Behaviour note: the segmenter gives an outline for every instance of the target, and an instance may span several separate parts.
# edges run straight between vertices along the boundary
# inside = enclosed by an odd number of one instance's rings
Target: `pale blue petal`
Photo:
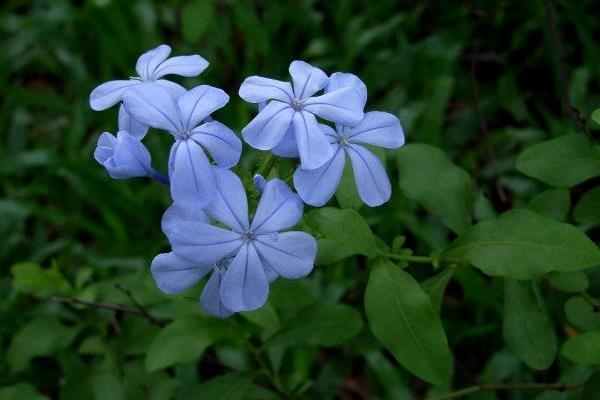
[[[104,83],[98,86],[91,92],[89,101],[92,109],[96,111],[101,111],[109,108],[121,101],[124,89],[139,84],[140,82],[136,80],[115,80]]]
[[[303,204],[299,196],[291,190],[285,182],[279,179],[272,179],[267,182],[257,207],[256,212],[251,225],[250,230],[258,234],[263,233],[274,232],[292,227],[302,218]]]
[[[149,82],[160,86],[168,91],[174,99],[176,99],[183,94],[187,92],[187,89],[186,89],[182,86],[174,82],[162,79],[160,79],[153,82]]]
[[[117,139],[115,136],[108,132],[104,132],[98,139],[96,148],[94,152],[94,158],[98,163],[103,164],[110,158],[114,156],[114,149],[116,145]]]
[[[294,110],[288,104],[273,100],[261,111],[257,115],[246,127],[242,129],[242,134],[245,141],[252,147],[263,150],[270,150],[279,143],[291,124],[294,113]]]
[[[192,130],[190,139],[200,144],[205,148],[220,167],[226,168],[230,168],[237,165],[242,151],[242,142],[232,130],[222,123],[215,121],[210,121]]]
[[[235,312],[256,310],[261,307],[267,300],[269,289],[269,283],[258,255],[254,247],[247,244],[240,248],[238,253],[230,265],[226,270],[222,278],[220,290],[220,296],[222,301],[226,308]]]
[[[325,135],[330,144],[334,144],[339,143],[339,136],[337,132],[331,127],[328,125],[323,124],[319,124],[319,126],[322,131]]]
[[[386,148],[400,148],[404,143],[404,135],[399,120],[396,116],[386,112],[367,112],[360,124],[350,130],[348,136],[349,143],[369,144]]]
[[[293,178],[295,188],[299,195],[305,203],[317,207],[325,205],[333,196],[340,182],[343,172],[345,164],[345,153],[342,147],[338,146],[332,158],[319,168],[312,170],[305,170],[298,168],[295,172]]]
[[[360,94],[354,88],[344,87],[323,95],[307,99],[304,103],[303,110],[313,113],[326,120],[349,126],[353,126],[357,124],[362,120],[364,115],[362,102]]]
[[[113,157],[116,165],[127,170],[131,176],[147,176],[151,169],[151,156],[149,152],[139,139],[135,138],[125,131],[119,131],[117,134],[117,139]]]
[[[317,250],[317,244],[315,239],[309,234],[305,232],[285,232],[281,233],[277,233],[258,235],[253,242],[258,252],[278,274],[287,279],[295,279],[303,277],[309,274],[313,268]]]
[[[204,207],[208,205],[214,197],[215,191],[215,178],[212,167],[202,148],[198,144],[193,141],[189,140],[178,140],[174,145],[169,164],[169,174],[171,194],[174,201],[183,205],[195,205],[199,207]]]
[[[307,169],[314,169],[322,166],[325,162],[331,158],[334,150],[323,132],[320,128],[314,115],[310,113],[302,111],[294,114],[292,122],[293,126],[302,168]]]
[[[171,74],[188,77],[195,77],[204,71],[209,65],[208,61],[198,55],[189,55],[187,56],[178,56],[167,59],[157,66],[154,71],[151,79],[155,80],[167,75]]]
[[[170,242],[174,253],[183,258],[192,262],[200,264],[213,264],[235,253],[243,243],[241,235],[239,233],[208,224],[193,222],[183,222],[173,228],[170,234]]]
[[[293,127],[291,124],[288,129],[280,141],[272,150],[274,154],[281,157],[292,158],[298,158],[299,156],[298,150]]]
[[[162,231],[169,237],[171,231],[182,222],[192,222],[209,223],[208,218],[203,210],[196,205],[185,205],[185,206],[175,203],[174,203],[164,212],[161,222]]]
[[[289,72],[292,77],[295,97],[299,99],[306,99],[325,87],[327,85],[328,79],[327,75],[321,70],[312,66],[304,61],[293,61],[289,67]]]
[[[290,104],[293,102],[293,92],[290,83],[258,76],[252,76],[245,79],[239,90],[239,96],[246,101],[252,103],[259,103],[273,99]]]
[[[174,99],[168,91],[159,85],[151,83],[142,83],[130,88],[123,93],[123,102],[125,110],[132,118],[145,125],[171,132],[180,132],[183,128],[179,114],[179,110]]]
[[[350,157],[355,178],[356,186],[360,197],[364,203],[372,207],[378,206],[388,201],[391,195],[391,185],[385,169],[381,161],[371,152],[365,148],[359,145],[348,145],[347,150]]]
[[[248,207],[246,193],[243,185],[239,177],[231,171],[221,168],[214,168],[215,179],[216,183],[215,193],[215,197],[206,210],[209,215],[220,222],[241,233],[247,232],[249,226],[248,217]]]
[[[275,270],[268,264],[264,258],[261,258],[261,262],[262,262],[265,273],[266,276],[269,282],[270,283],[271,283],[279,277],[279,276]]]
[[[343,87],[351,87],[356,89],[359,94],[363,109],[366,104],[367,98],[367,88],[363,81],[354,74],[348,73],[336,72],[330,76],[328,84],[325,90],[326,93],[334,91]]]
[[[129,115],[125,110],[122,103],[119,109],[118,120],[118,124],[119,130],[123,130],[129,132],[133,136],[141,140],[144,138],[148,130],[148,126],[145,125],[138,122]]]
[[[163,292],[169,294],[174,294],[186,290],[195,284],[213,268],[213,264],[200,264],[190,262],[170,252],[157,255],[152,262],[151,267],[151,272],[157,286]]]
[[[146,52],[139,57],[136,66],[136,71],[140,77],[144,80],[151,80],[155,70],[163,61],[167,59],[172,49],[167,45],[163,44]]]
[[[222,280],[222,273],[215,270],[209,279],[201,294],[200,302],[205,311],[214,316],[220,318],[225,318],[233,314],[233,312],[227,309],[221,300],[220,294],[219,292]]]
[[[229,96],[223,90],[206,85],[202,85],[196,87],[177,98],[177,105],[179,107],[184,129],[190,130],[196,127],[199,123],[216,110],[224,106],[228,102]]]

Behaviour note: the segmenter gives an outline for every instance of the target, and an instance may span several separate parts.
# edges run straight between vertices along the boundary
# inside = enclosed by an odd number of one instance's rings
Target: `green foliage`
[[[518,156],[516,166],[519,171],[550,185],[560,187],[570,187],[585,181],[590,178],[600,175],[600,149],[593,145],[582,134],[570,134],[545,142],[537,144],[527,149]]]
[[[573,226],[556,222],[529,211],[517,209],[506,212],[496,219],[479,223],[463,234],[442,254],[442,258],[467,261],[489,275],[518,279],[530,279],[548,272],[559,271],[578,271],[600,264],[600,250],[586,235]]]
[[[287,323],[282,328],[280,332],[266,342],[267,346],[275,347],[285,345],[318,345],[328,347],[338,345],[351,338],[357,334],[361,329],[363,325],[361,317],[353,308],[344,305],[334,304],[315,304],[302,309]]]
[[[440,320],[433,308],[429,297],[411,276],[391,263],[386,261],[380,263],[372,270],[365,294],[365,309],[370,327],[377,338],[395,357],[403,366],[419,377],[430,382],[437,384],[447,381],[450,371],[450,356],[447,340]]]
[[[552,323],[535,298],[532,291],[519,282],[511,279],[505,279],[503,335],[509,349],[517,355],[529,366],[534,369],[541,370],[548,369],[554,360],[557,349],[557,339]]]
[[[471,222],[471,210],[470,177],[466,172],[452,163],[444,152],[429,145],[417,144],[409,144],[404,147],[397,157],[400,188],[407,197],[420,203],[431,213],[439,218],[449,228],[457,233],[462,233],[468,228]]]
[[[600,312],[599,204],[600,54],[598,8],[595,1],[516,2],[512,1],[444,2],[351,1],[111,0],[8,0],[0,4],[0,127],[0,400],[42,400],[367,399],[432,399],[475,383],[570,383],[569,390],[525,389],[470,391],[468,399],[598,399]],[[169,247],[159,228],[163,210],[171,203],[168,189],[141,179],[114,182],[91,157],[99,133],[116,129],[117,108],[97,113],[88,109],[89,92],[100,82],[132,76],[137,55],[161,43],[171,44],[175,55],[199,53],[212,63],[199,78],[174,78],[187,87],[205,83],[223,88],[232,98],[214,117],[239,132],[255,114],[255,109],[236,94],[243,79],[254,74],[287,80],[289,61],[300,58],[328,71],[355,72],[368,85],[368,108],[398,115],[408,142],[402,149],[378,151],[392,182],[392,200],[378,208],[365,207],[357,195],[349,162],[334,199],[323,209],[306,208],[300,227],[318,237],[318,264],[307,279],[274,281],[267,306],[219,321],[204,315],[198,305],[202,283],[179,295],[165,296],[154,285],[149,269],[152,258]],[[171,137],[152,131],[144,140],[158,169],[165,171]],[[246,146],[237,171],[249,182],[266,155]],[[291,183],[297,160],[277,159],[271,173]],[[546,4],[554,4],[554,23],[547,15]],[[554,30],[562,39],[562,50],[555,49]]]
[[[317,264],[330,264],[342,258],[355,254],[360,254],[368,256],[374,255],[375,249],[375,239],[366,221],[356,212],[350,209],[338,209],[325,207],[311,211],[305,215],[305,223],[317,233],[319,248],[317,259]]]
[[[561,355],[570,360],[576,363],[586,365],[600,364],[600,331],[590,331],[592,332],[587,332],[569,339],[563,346],[561,350]]]

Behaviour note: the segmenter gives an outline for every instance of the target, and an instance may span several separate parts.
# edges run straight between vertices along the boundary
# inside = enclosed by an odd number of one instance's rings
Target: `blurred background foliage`
[[[472,177],[474,221],[484,220],[512,207],[524,207],[547,186],[517,172],[514,159],[526,146],[577,131],[594,137],[600,128],[590,120],[592,111],[600,106],[600,5],[597,1],[487,0],[473,1],[261,0],[157,1],[143,0],[7,0],[0,5],[0,353],[0,399],[267,399],[286,398],[327,399],[408,399],[434,395],[481,381],[582,381],[590,371],[559,360],[548,370],[535,373],[505,348],[502,338],[502,286],[474,269],[458,269],[445,292],[441,313],[454,358],[453,383],[431,388],[405,371],[375,340],[365,325],[362,299],[368,275],[363,257],[348,258],[315,270],[307,280],[275,283],[268,306],[260,311],[222,321],[205,318],[197,304],[198,286],[184,296],[165,297],[155,287],[148,270],[152,257],[168,247],[158,222],[170,199],[167,189],[143,180],[113,181],[91,156],[100,132],[116,130],[116,108],[95,114],[88,106],[89,91],[105,80],[130,77],[139,54],[163,42],[172,45],[175,54],[199,53],[212,63],[199,78],[180,80],[188,87],[202,82],[225,89],[232,101],[215,116],[238,132],[252,118],[254,110],[236,95],[244,76],[259,75],[287,80],[287,67],[293,59],[305,59],[329,72],[346,71],[360,75],[369,89],[368,109],[389,111],[400,117],[408,142],[427,143],[441,148]],[[394,151],[386,154],[394,190],[391,202],[380,208],[359,210],[380,238],[423,254],[443,250],[454,237],[446,227],[399,191]],[[568,294],[554,291],[545,301],[561,338],[574,330],[600,329],[596,314],[575,311],[576,324],[561,311]],[[472,399],[573,398],[576,394],[556,391],[526,392],[515,390],[503,393],[483,392],[471,395]],[[152,133],[146,140],[158,168],[165,170],[169,137]],[[558,219],[569,220],[570,205],[599,182],[592,180],[576,186],[554,212]],[[127,312],[61,303],[55,296],[126,306]],[[350,315],[347,322],[331,321],[330,331],[314,331],[311,324],[334,315]],[[243,167],[250,175],[261,155],[246,147]],[[531,204],[545,210],[565,193],[551,193]],[[420,282],[434,275],[430,266],[407,267]],[[591,294],[600,288],[600,271],[588,270]],[[264,349],[263,341],[275,334],[279,344]],[[587,234],[598,239],[597,227],[591,226]],[[301,308],[304,316],[300,327],[295,316]],[[569,303],[584,302],[575,296]]]

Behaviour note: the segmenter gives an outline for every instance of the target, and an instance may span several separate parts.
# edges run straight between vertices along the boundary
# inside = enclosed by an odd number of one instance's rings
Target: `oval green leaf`
[[[516,168],[524,174],[556,187],[570,187],[585,181],[590,178],[600,175],[600,149],[580,134],[571,134],[537,144],[528,148],[517,157]]]
[[[398,361],[402,365],[415,375],[431,383],[438,384],[448,380],[450,367],[450,354],[447,339],[441,321],[433,308],[429,297],[424,291],[416,280],[403,270],[386,260],[377,265],[371,273],[365,295],[365,308],[370,327],[376,337],[386,349],[390,351]]]
[[[464,170],[454,165],[443,151],[433,146],[422,144],[411,144],[403,147],[397,154],[397,160],[399,172],[399,184],[402,191],[407,197],[419,203],[431,213],[437,216],[443,224],[456,233],[462,233],[471,225],[471,210],[470,177]]]
[[[514,280],[506,279],[505,284],[504,314],[503,325],[503,335],[509,349],[513,352],[530,367],[537,370],[543,370],[549,368],[554,360],[557,349],[557,340],[554,328],[549,318],[538,304],[531,290]]]
[[[442,259],[458,261],[467,261],[489,275],[525,280],[554,271],[579,271],[600,264],[600,250],[589,238],[574,226],[554,221],[527,210],[517,209],[506,212],[495,219],[482,222],[474,226],[462,235],[441,255]]]
[[[600,331],[591,331],[574,337],[568,340],[563,346],[561,351],[561,355],[570,360],[578,364],[587,365],[593,365],[600,364]]]

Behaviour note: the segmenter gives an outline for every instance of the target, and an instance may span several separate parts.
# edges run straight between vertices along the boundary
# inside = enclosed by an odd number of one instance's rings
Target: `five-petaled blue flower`
[[[241,153],[242,145],[240,140],[233,131],[223,124],[209,118],[210,114],[225,105],[230,97],[222,90],[206,85],[199,86],[175,98],[160,86],[149,84],[140,84],[125,91],[123,95],[123,103],[126,111],[137,121],[143,124],[168,131],[174,136],[175,142],[171,149],[169,161],[169,174],[171,194],[174,201],[181,204],[194,204],[200,207],[206,207],[215,195],[215,179],[211,163],[204,151],[205,148],[220,167],[229,168],[236,165]]]
[[[311,170],[320,167],[331,158],[333,151],[325,135],[319,127],[316,116],[335,123],[351,126],[362,121],[364,104],[361,103],[360,97],[352,86],[343,86],[327,92],[321,96],[312,96],[328,86],[329,79],[324,72],[302,61],[295,61],[290,64],[289,71],[293,81],[293,87],[287,82],[256,76],[246,78],[240,87],[239,94],[244,100],[254,103],[268,102],[255,118],[242,130],[243,139],[253,147],[263,150],[273,150],[286,135],[294,137],[302,168]]]
[[[185,88],[176,83],[161,78],[170,74],[191,77],[196,76],[206,69],[209,63],[198,55],[180,56],[168,58],[171,48],[167,45],[161,45],[141,55],[138,60],[136,66],[137,77],[133,77],[128,80],[116,80],[107,82],[96,87],[90,94],[90,107],[97,111],[102,111],[120,102],[125,89],[144,83],[152,82],[168,90],[173,96],[177,96],[185,92]],[[133,135],[142,138],[148,129],[141,124],[127,130]],[[119,111],[119,121],[127,118],[122,107]]]
[[[169,294],[187,289],[209,272],[214,271],[201,296],[201,302],[205,309],[213,314],[224,317],[233,312],[254,310],[262,306],[268,297],[269,282],[278,276],[289,279],[304,277],[312,270],[317,250],[316,240],[308,233],[296,231],[279,232],[295,225],[302,216],[303,204],[297,194],[293,193],[283,181],[274,178],[264,184],[264,189],[253,218],[249,220],[246,194],[241,181],[234,173],[225,169],[215,168],[218,195],[206,210],[209,216],[229,228],[211,225],[199,209],[183,211],[176,205],[168,211],[163,222],[163,228],[170,241],[173,251],[156,257],[152,266],[153,275],[160,289]]]
[[[404,143],[404,135],[398,118],[392,114],[374,111],[366,113],[363,120],[357,125],[352,127],[337,124],[335,130],[324,124],[319,125],[328,140],[328,144],[332,150],[332,155],[320,168],[309,170],[299,167],[293,176],[294,185],[301,198],[308,204],[315,206],[321,206],[327,203],[336,191],[342,176],[345,165],[346,153],[350,157],[358,193],[363,202],[372,207],[378,206],[389,200],[391,193],[391,185],[384,166],[376,155],[363,146],[367,144],[387,148],[400,148]],[[332,75],[330,84],[335,88],[346,85],[355,86],[360,96],[361,102],[366,103],[366,87],[355,75],[349,74],[337,73]]]

